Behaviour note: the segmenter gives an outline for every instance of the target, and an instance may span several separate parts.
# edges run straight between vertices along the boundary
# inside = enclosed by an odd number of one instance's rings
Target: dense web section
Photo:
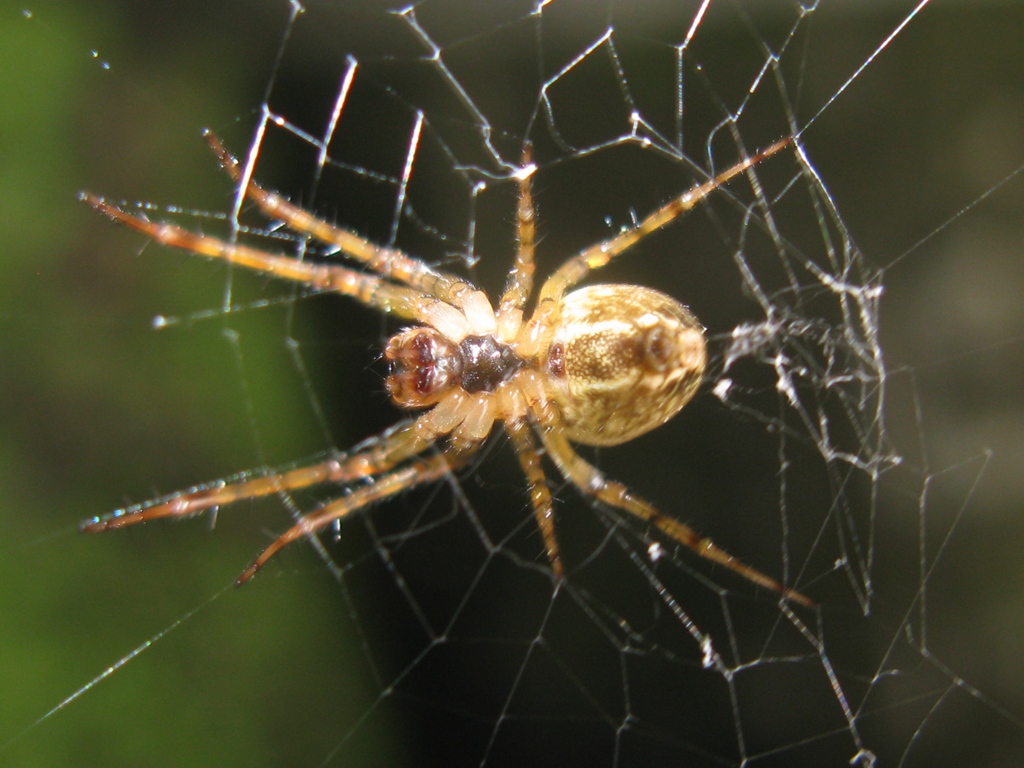
[[[581,249],[633,224],[667,200],[784,137],[792,144],[712,194],[698,209],[647,238],[589,281],[648,284],[683,300],[707,327],[712,367],[697,399],[669,425],[626,446],[583,454],[611,476],[751,564],[814,599],[816,607],[796,606],[695,556],[643,522],[557,486],[557,529],[568,574],[555,584],[511,451],[500,430],[475,462],[439,483],[366,511],[312,542],[318,561],[299,543],[281,555],[246,590],[305,569],[325,570],[345,615],[337,630],[358,639],[351,674],[369,680],[370,695],[339,713],[325,765],[352,765],[380,725],[424,736],[409,761],[453,765],[924,765],[954,713],[970,704],[1020,728],[1015,718],[960,677],[929,649],[928,581],[971,497],[962,495],[939,523],[929,519],[930,497],[948,480],[970,488],[986,466],[984,455],[935,470],[920,445],[897,442],[887,423],[890,392],[907,378],[888,371],[879,335],[886,270],[862,254],[814,160],[819,120],[923,8],[911,4],[839,78],[826,84],[809,75],[828,54],[828,41],[815,34],[816,3],[689,2],[651,12],[609,2],[452,3],[427,1],[386,9],[322,2],[282,4],[279,47],[268,67],[266,93],[252,113],[213,128],[240,157],[246,177],[365,237],[467,276],[496,298],[514,255],[515,200],[524,147],[532,148],[541,276]],[[262,440],[259,395],[244,395],[262,466],[243,478],[349,451],[399,417],[373,392],[337,402],[332,390],[354,390],[347,368],[380,377],[379,345],[397,327],[374,312],[229,269],[221,306],[155,322],[166,333],[219,322],[244,392],[255,386],[265,357],[237,318],[281,310],[286,351],[325,451],[297,462]],[[224,215],[140,203],[149,216],[306,259],[330,261],[339,255],[260,216],[238,191]],[[331,487],[286,494],[267,502],[267,525],[279,531],[322,501],[354,489]]]

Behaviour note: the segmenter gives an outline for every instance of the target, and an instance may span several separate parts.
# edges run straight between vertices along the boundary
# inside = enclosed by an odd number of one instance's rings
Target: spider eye
[[[676,353],[676,345],[673,338],[660,326],[654,326],[646,332],[644,340],[644,360],[649,368],[659,371],[665,371],[672,362]]]

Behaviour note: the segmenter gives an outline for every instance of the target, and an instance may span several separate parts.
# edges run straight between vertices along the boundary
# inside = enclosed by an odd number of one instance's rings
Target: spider
[[[519,172],[517,218],[518,251],[496,310],[476,286],[394,248],[385,248],[318,218],[254,182],[214,134],[206,130],[204,137],[225,171],[265,215],[301,235],[332,246],[364,269],[303,261],[189,231],[174,224],[153,222],[84,192],[80,197],[96,210],[160,243],[231,263],[320,291],[340,293],[414,324],[390,337],[383,354],[389,365],[386,387],[395,405],[420,413],[391,427],[359,450],[304,467],[180,492],[83,522],[84,532],[108,531],[164,517],[182,517],[234,502],[321,484],[364,484],[302,516],[245,569],[235,583],[245,583],[282,547],[402,491],[438,480],[467,463],[498,421],[504,426],[528,484],[528,494],[555,582],[565,577],[555,530],[552,496],[542,463],[542,452],[582,494],[648,522],[672,540],[799,604],[814,605],[809,598],[737,559],[683,523],[664,514],[582,458],[571,445],[610,446],[624,443],[668,421],[693,397],[703,378],[707,357],[704,330],[690,310],[666,294],[650,288],[624,284],[591,285],[570,291],[588,274],[699,203],[714,190],[790,144],[785,138],[668,202],[635,225],[568,258],[541,286],[531,315],[523,313],[533,291],[535,214],[531,191],[532,163],[527,149]]]

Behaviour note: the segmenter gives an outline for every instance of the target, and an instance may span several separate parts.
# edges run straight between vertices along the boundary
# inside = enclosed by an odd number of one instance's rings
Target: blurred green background
[[[375,320],[320,344],[317,309],[291,319],[288,305],[154,331],[155,315],[183,317],[220,306],[226,280],[222,268],[149,248],[76,202],[77,191],[223,211],[230,191],[198,137],[204,125],[227,132],[239,147],[260,103],[288,10],[285,2],[84,2],[80,0],[0,6],[0,597],[0,765],[318,765],[329,760],[349,724],[368,713],[345,748],[345,765],[442,764],[443,755],[370,707],[379,694],[361,658],[349,608],[327,570],[300,556],[245,590],[230,590],[234,577],[282,523],[280,508],[220,517],[214,532],[201,520],[95,538],[77,534],[80,520],[190,484],[311,454],[328,444],[284,344],[286,326],[314,361],[355,350],[357,375],[334,377],[325,399],[332,442],[345,447],[388,423],[387,406],[379,392],[363,400],[381,324]],[[938,655],[1010,713],[1024,713],[1024,572],[1020,567],[1024,353],[1024,180],[1001,187],[894,266],[887,275],[882,335],[891,368],[911,367],[922,419],[916,423],[907,375],[894,378],[893,435],[919,464],[921,437],[932,472],[995,451],[979,483],[977,461],[936,478],[928,506],[939,516],[967,512],[948,541],[928,609]],[[891,263],[1024,162],[1024,9],[1018,3],[946,3],[935,1],[826,114],[806,139],[812,155],[860,248],[879,266]],[[807,85],[829,94],[906,13],[907,4],[848,2],[828,5],[816,32],[835,48],[835,70],[812,69]],[[1020,724],[980,705],[973,734],[951,737],[946,756],[965,754],[973,765],[1019,765],[1024,753]],[[117,674],[34,728],[31,724],[91,678],[198,606],[198,611]],[[348,20],[364,20],[372,38],[385,4],[362,3]],[[236,329],[245,348],[239,359],[224,328]],[[245,403],[254,402],[258,438]]]

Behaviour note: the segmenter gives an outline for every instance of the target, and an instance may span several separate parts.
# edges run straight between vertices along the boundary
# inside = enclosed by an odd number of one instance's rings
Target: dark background
[[[391,574],[373,557],[372,530],[353,522],[335,560],[354,564],[342,590],[308,550],[289,552],[246,590],[230,590],[235,575],[286,521],[279,503],[223,512],[213,532],[203,519],[99,537],[78,535],[79,520],[197,482],[350,444],[392,423],[374,353],[387,329],[377,317],[327,298],[293,303],[255,279],[236,279],[236,301],[278,297],[271,308],[153,331],[154,315],[188,318],[220,306],[226,281],[221,267],[148,248],[75,201],[79,189],[201,210],[224,211],[231,192],[198,136],[211,125],[237,150],[247,146],[289,12],[284,2],[179,3],[44,2],[0,8],[0,292],[0,510],[0,762],[11,765],[186,765],[451,764],[464,748],[478,762],[519,657],[446,632],[448,657],[424,661],[383,706],[360,644],[370,645],[386,681],[429,641],[406,617]],[[877,516],[880,572],[913,589],[921,584],[915,552],[919,523],[927,529],[928,563],[945,547],[927,585],[927,646],[952,672],[914,676],[932,665],[918,652],[887,659],[921,688],[899,689],[862,724],[891,766],[910,742],[908,765],[1017,765],[1024,754],[1021,647],[1021,447],[1023,183],[1013,180],[956,217],[1024,161],[1024,60],[1019,38],[1024,12],[1018,5],[935,1],[807,132],[806,145],[860,250],[886,271],[881,334],[890,372],[889,426],[908,467],[887,480]],[[739,526],[690,512],[697,527],[774,573],[773,559],[757,560],[757,482],[730,479],[738,466],[770,485],[778,461],[757,422],[737,422],[705,396],[703,405],[643,441],[600,454],[602,466],[663,506],[697,493],[692,475],[745,486],[733,502],[753,517]],[[335,92],[346,54],[405,56],[397,78],[422,51],[381,3],[310,4],[317,32],[292,43],[272,105],[296,123],[317,125]],[[473,615],[520,650],[551,594],[535,574],[497,573],[501,588],[467,587],[479,541],[461,525],[446,525],[400,564],[420,607],[440,614],[466,594],[493,601]],[[552,163],[536,182],[548,263],[606,233],[605,215],[619,223],[667,198],[679,184],[673,175],[628,175],[583,163],[575,169]],[[605,646],[579,704],[566,684],[532,685],[512,709],[542,714],[510,723],[495,754],[517,763],[613,763],[612,730],[587,706],[616,699],[599,667],[622,661]],[[782,765],[843,765],[852,753],[848,730],[815,716],[835,698],[793,672],[740,691],[748,749],[782,743]],[[907,3],[825,3],[814,17],[799,103],[798,117],[807,120],[908,12]],[[666,668],[663,697],[632,706],[656,730],[672,708],[724,714],[700,736],[679,736],[727,759],[735,747],[731,706],[683,663]],[[471,506],[526,556],[534,556],[514,463],[500,442],[493,461],[461,486]],[[871,649],[905,641],[898,623],[911,601],[880,593],[877,622],[859,622],[853,600],[824,608],[826,650],[862,642],[866,661],[843,679],[857,698],[856,672],[874,674]],[[508,264],[514,189],[501,185],[480,199],[476,278],[494,293]],[[326,179],[321,211],[383,241],[392,213],[378,185],[332,192]],[[726,297],[694,293],[686,271],[636,259],[611,276],[664,287],[728,329]],[[474,73],[495,83],[484,106],[511,125],[532,105],[510,73],[537,63],[501,60]],[[445,489],[409,497],[382,511],[376,536],[403,529],[424,509],[444,519],[460,503]],[[310,159],[285,142],[260,177],[300,198],[309,190]],[[444,4],[423,6],[422,17],[443,38],[525,14],[509,4],[491,20]],[[353,140],[370,168],[399,161],[409,124],[397,119]],[[112,677],[38,726],[29,726],[83,684],[183,616],[188,619]],[[449,177],[434,194],[413,198],[435,221],[465,221],[466,191]],[[666,35],[661,18],[684,30],[689,13],[653,2],[628,20],[636,37]],[[710,72],[729,71],[727,28],[722,58],[702,50]],[[298,374],[284,335],[298,338],[309,377]],[[665,249],[698,250],[685,224]],[[769,3],[758,3],[751,16],[773,30]],[[586,514],[588,508],[566,488],[564,509]],[[325,411],[317,417],[303,386],[309,381]],[[745,710],[747,702],[767,705],[780,721]],[[455,258],[425,237],[428,253]],[[762,514],[777,522],[770,491]],[[655,70],[656,82],[672,83],[671,70]],[[981,694],[952,684],[958,674]],[[775,137],[744,136],[754,146]]]

